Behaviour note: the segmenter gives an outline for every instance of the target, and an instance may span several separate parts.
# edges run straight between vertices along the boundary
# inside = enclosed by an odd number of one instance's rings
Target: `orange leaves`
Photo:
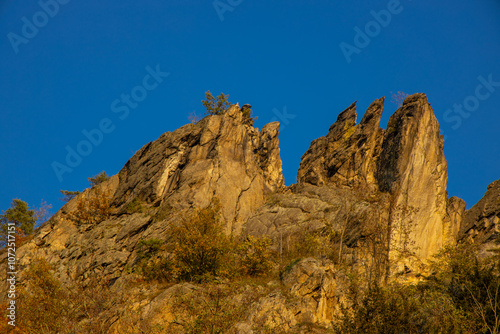
[[[77,207],[76,211],[71,214],[69,218],[81,224],[97,224],[107,219],[111,212],[110,203],[111,205],[111,198],[109,191],[105,191],[98,188],[94,188],[87,193],[82,194],[80,198],[78,198]]]

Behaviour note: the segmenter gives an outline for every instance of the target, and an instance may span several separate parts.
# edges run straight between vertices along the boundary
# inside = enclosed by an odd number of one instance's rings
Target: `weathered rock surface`
[[[146,145],[133,156],[119,173],[120,182],[114,200],[114,204],[123,208],[136,198],[158,206],[169,206],[177,209],[189,206],[205,207],[216,197],[221,201],[228,232],[240,232],[242,223],[252,215],[255,208],[263,204],[266,194],[277,191],[284,186],[278,139],[279,122],[267,124],[261,131],[243,122],[243,113],[237,105],[233,105],[222,115],[213,115],[205,118],[196,124],[188,124],[171,133],[167,132],[157,140]]]
[[[266,205],[260,207],[254,215],[247,222],[244,229],[245,234],[256,236],[271,236],[275,243],[275,249],[280,253],[290,249],[297,241],[296,236],[323,230],[329,233],[334,233],[344,248],[342,256],[348,256],[352,260],[350,252],[364,246],[364,239],[373,232],[373,228],[378,225],[386,226],[388,217],[388,196],[383,194],[372,195],[349,189],[341,189],[328,185],[318,186],[305,183],[295,185],[285,193],[273,195]]]
[[[460,235],[461,229],[463,225],[463,221],[466,208],[466,201],[454,196],[450,198],[449,197],[447,205],[448,215],[450,217],[451,223],[447,232],[445,231],[449,239],[458,241],[461,237]]]
[[[336,122],[331,126],[327,135],[313,141],[307,152],[303,155],[297,176],[298,183],[309,183],[315,185],[333,184],[338,187],[356,187],[361,185],[365,186],[375,184],[376,158],[379,154],[382,137],[382,130],[379,125],[383,109],[384,97],[372,103],[359,124],[356,124],[357,115],[355,103],[338,115]]]
[[[283,273],[279,288],[251,304],[246,320],[235,325],[235,333],[252,333],[256,324],[276,330],[295,330],[300,323],[314,323],[328,327],[337,311],[348,286],[343,271],[336,268],[331,260],[350,264],[367,277],[383,278],[402,270],[418,271],[418,267],[446,244],[466,239],[484,245],[484,251],[496,246],[500,227],[500,180],[492,183],[483,199],[466,212],[464,200],[446,195],[447,165],[443,152],[443,141],[436,118],[424,94],[416,94],[406,98],[402,106],[391,116],[386,130],[379,128],[385,98],[373,101],[358,125],[355,103],[343,111],[324,137],[314,140],[302,158],[295,185],[284,187],[278,137],[279,123],[266,124],[260,132],[245,121],[242,109],[237,105],[231,106],[224,114],[208,116],[195,124],[189,124],[166,134],[140,149],[115,176],[75,197],[34,233],[33,239],[18,249],[20,280],[24,269],[35,257],[44,257],[55,266],[56,275],[61,282],[82,281],[88,284],[91,276],[98,277],[124,293],[134,297],[132,311],[142,319],[158,325],[174,322],[172,297],[198,289],[190,284],[177,284],[166,288],[152,287],[150,291],[132,291],[125,288],[138,257],[137,245],[140,240],[155,238],[165,240],[170,225],[184,209],[192,207],[204,208],[215,199],[221,200],[221,212],[227,233],[271,237],[274,249],[281,255],[291,250],[306,231],[327,234],[336,249],[327,249],[330,260],[319,249],[316,258],[302,259]],[[97,224],[80,224],[73,219],[79,200],[104,192],[109,196],[112,210],[108,218]],[[125,313],[114,309],[109,313],[114,333],[123,332],[128,326],[126,321],[116,321]],[[6,252],[0,254],[0,303],[6,294],[5,267]]]
[[[159,139],[144,146],[130,159],[119,173],[103,183],[79,195],[64,206],[45,224],[35,231],[33,240],[19,249],[20,266],[28,265],[34,257],[43,257],[56,266],[58,275],[62,281],[73,279],[85,279],[96,274],[103,279],[115,281],[121,275],[126,266],[132,267],[137,259],[136,244],[143,239],[155,238],[164,239],[170,221],[184,209],[192,206],[201,208],[209,205],[215,197],[220,200],[227,233],[239,234],[243,224],[264,202],[269,193],[278,191],[284,187],[278,137],[279,122],[266,124],[260,132],[243,120],[243,114],[238,105],[233,105],[222,115],[208,116],[196,124],[188,124],[174,131],[163,134]],[[112,216],[96,225],[80,225],[70,218],[75,211],[79,200],[101,190],[111,197]],[[148,213],[129,213],[129,205],[135,200],[145,204],[149,209]],[[4,279],[1,284],[6,287]]]
[[[286,288],[286,294],[292,297],[288,299],[282,291],[275,291],[255,302],[250,308],[246,322],[238,324],[238,328],[251,328],[253,324],[263,325],[270,329],[290,330],[295,329],[298,324],[309,323],[316,323],[328,328],[340,310],[340,301],[339,296],[343,296],[347,292],[348,284],[342,272],[336,269],[330,261],[307,258],[298,262],[283,274],[282,282]],[[253,333],[253,331],[242,331],[244,333]]]
[[[488,185],[486,193],[480,201],[469,210],[465,211],[460,232],[460,237],[461,241],[471,241],[480,245],[484,255],[487,255],[489,249],[498,248],[499,241],[498,237],[500,233],[500,180],[497,180]]]
[[[360,123],[356,125],[356,108],[354,104],[340,114],[326,136],[313,141],[308,151],[304,154],[297,176],[298,183],[309,183],[315,185],[332,184],[338,187],[359,187],[373,192],[378,191],[391,194],[390,220],[392,232],[391,238],[392,242],[391,257],[396,258],[395,250],[410,247],[417,259],[423,261],[427,259],[447,242],[454,242],[453,238],[458,227],[453,225],[447,211],[447,165],[443,151],[444,142],[435,115],[424,94],[415,94],[406,98],[402,106],[391,116],[386,130],[379,129],[379,125],[384,99],[379,99],[371,104]]]
[[[335,267],[330,263],[324,263],[312,258],[307,258],[299,262],[283,275],[283,282],[293,296],[300,298],[305,307],[300,313],[303,322],[317,322],[326,325],[330,324],[333,317],[338,296],[343,294],[336,292]]]

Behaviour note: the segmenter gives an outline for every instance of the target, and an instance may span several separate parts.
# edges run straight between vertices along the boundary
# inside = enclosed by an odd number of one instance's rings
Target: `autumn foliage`
[[[97,224],[107,219],[111,212],[110,203],[111,205],[111,197],[109,192],[98,188],[95,188],[88,192],[83,194],[78,198],[76,210],[70,216],[73,220],[80,224]]]

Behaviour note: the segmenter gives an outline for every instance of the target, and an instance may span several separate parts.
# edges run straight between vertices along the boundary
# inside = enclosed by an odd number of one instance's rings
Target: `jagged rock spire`
[[[355,102],[340,114],[326,136],[313,141],[307,152],[303,155],[297,177],[298,183],[309,183],[315,185],[332,184],[338,187],[360,187],[372,191],[389,192],[392,196],[393,206],[392,215],[395,244],[406,242],[398,234],[401,229],[406,229],[414,250],[419,259],[426,259],[454,237],[445,231],[458,230],[450,226],[451,221],[447,213],[447,165],[443,151],[444,144],[437,120],[425,94],[415,94],[406,98],[402,106],[391,116],[386,131],[379,128],[385,98],[376,99],[369,107],[360,123],[356,124],[356,107]],[[404,225],[412,225],[407,230]]]
[[[115,196],[115,205],[124,207],[135,198],[158,205],[166,205],[178,208],[189,206],[205,207],[216,197],[221,201],[223,213],[229,231],[234,230],[238,231],[243,223],[264,200],[267,193],[275,191],[284,186],[278,136],[279,122],[267,124],[261,131],[245,123],[243,112],[249,105],[240,108],[237,104],[232,106],[222,115],[207,116],[196,124],[188,124],[172,132],[165,133],[157,140],[146,145],[133,156],[119,173],[120,183]]]

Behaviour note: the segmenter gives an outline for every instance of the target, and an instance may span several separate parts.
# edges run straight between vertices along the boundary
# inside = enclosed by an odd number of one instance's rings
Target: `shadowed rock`
[[[500,180],[497,180],[488,185],[486,193],[480,201],[470,209],[465,211],[462,224],[460,231],[460,241],[471,241],[480,245],[484,256],[493,254],[487,250],[498,248],[498,240],[500,233]]]

